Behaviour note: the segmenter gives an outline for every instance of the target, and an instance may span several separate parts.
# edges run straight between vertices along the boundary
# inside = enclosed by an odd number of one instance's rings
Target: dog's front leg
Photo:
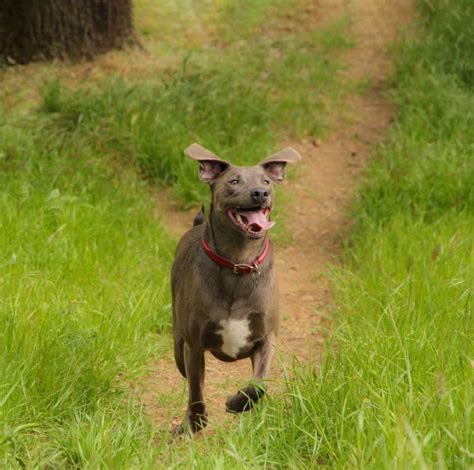
[[[204,428],[207,424],[207,415],[203,399],[204,375],[205,366],[204,359],[204,351],[201,349],[192,349],[185,342],[184,347],[184,358],[186,375],[188,382],[188,409],[183,424],[176,429],[176,432],[181,433],[189,430],[196,432]]]
[[[254,352],[252,356],[253,378],[254,380],[252,384],[240,390],[226,401],[226,411],[233,413],[238,413],[250,410],[254,405],[265,393],[265,380],[268,375],[272,359],[274,354],[276,338],[274,334],[270,334],[263,345]]]

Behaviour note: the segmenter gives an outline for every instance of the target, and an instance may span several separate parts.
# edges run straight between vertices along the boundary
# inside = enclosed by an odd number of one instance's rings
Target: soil
[[[293,195],[285,224],[292,230],[293,242],[289,247],[277,247],[277,265],[280,289],[281,323],[277,355],[272,367],[271,378],[274,393],[292,360],[307,361],[310,357],[316,365],[325,340],[325,332],[333,306],[329,275],[331,266],[340,265],[344,242],[352,226],[348,209],[361,180],[362,171],[373,153],[373,149],[385,136],[396,111],[385,95],[392,68],[387,50],[396,35],[411,16],[412,0],[352,0],[319,0],[311,10],[314,20],[323,24],[350,12],[349,34],[355,38],[355,47],[343,52],[340,58],[346,65],[345,78],[354,83],[368,83],[365,91],[350,94],[344,98],[343,107],[335,118],[332,132],[327,139],[321,141],[310,138],[299,142],[282,142],[282,146],[291,145],[303,155],[298,178],[286,184]],[[140,391],[141,398],[149,416],[158,429],[166,430],[181,420],[186,406],[186,387],[174,364],[171,349],[164,357],[151,366],[152,373],[135,385]],[[212,432],[216,424],[223,425],[236,418],[224,413],[225,399],[243,385],[251,376],[250,360],[239,361],[231,364],[219,362],[209,354],[206,358],[206,378],[205,397],[210,421],[206,432]],[[158,209],[165,212],[170,231],[178,236],[188,230],[196,211],[180,212],[161,201]]]

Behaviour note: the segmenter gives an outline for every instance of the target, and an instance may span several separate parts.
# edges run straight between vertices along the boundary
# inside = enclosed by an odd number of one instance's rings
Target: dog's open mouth
[[[254,208],[245,208],[247,209],[238,208],[228,209],[227,213],[232,222],[244,233],[252,237],[257,237],[271,228],[275,223],[269,220],[270,211],[269,207],[261,208],[263,207],[256,207]]]

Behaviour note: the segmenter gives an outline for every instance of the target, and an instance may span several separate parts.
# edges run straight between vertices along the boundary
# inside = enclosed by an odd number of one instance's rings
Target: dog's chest
[[[264,338],[264,323],[262,314],[252,313],[241,318],[229,318],[216,321],[212,320],[207,321],[204,326],[201,337],[203,347],[217,353],[221,353],[230,359],[236,359],[244,357],[251,353],[256,344]]]
[[[218,324],[218,326],[215,331],[216,334],[221,336],[222,340],[221,351],[229,357],[236,358],[241,350],[245,349],[249,346],[251,333],[249,325],[250,322],[248,318],[240,319],[221,320]]]

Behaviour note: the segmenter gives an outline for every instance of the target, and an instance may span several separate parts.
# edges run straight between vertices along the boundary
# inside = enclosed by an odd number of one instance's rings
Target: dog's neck
[[[265,239],[268,235],[258,239],[253,239],[249,238],[235,230],[231,230],[227,227],[223,227],[219,224],[215,222],[215,215],[211,208],[209,219],[207,222],[204,235],[210,247],[220,255],[235,263],[243,263],[247,264],[253,262],[263,251]]]

